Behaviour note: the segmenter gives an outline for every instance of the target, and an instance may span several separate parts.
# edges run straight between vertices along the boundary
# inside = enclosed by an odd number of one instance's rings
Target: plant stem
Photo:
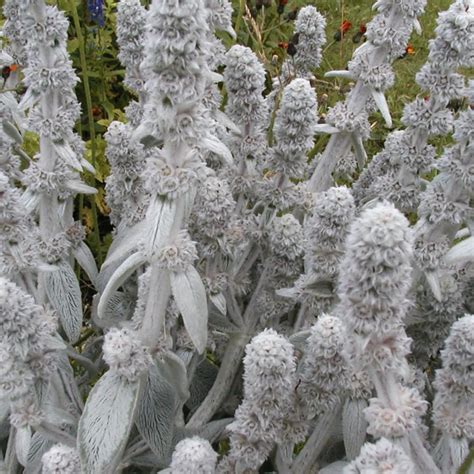
[[[237,15],[237,17],[234,30],[236,34],[236,39],[238,36],[238,34],[240,30],[245,7],[245,0],[240,0],[239,3],[239,9]]]
[[[92,109],[92,99],[88,73],[88,69],[86,57],[84,36],[83,35],[80,20],[74,0],[70,0],[69,4],[72,15],[78,41],[79,41],[79,50],[82,73],[88,120],[90,141],[91,141],[91,154],[92,164],[95,169],[96,163],[96,147],[95,124]],[[98,221],[97,206],[96,208],[95,197],[93,197],[91,203],[94,225],[94,236],[97,249],[97,258],[99,267],[102,265],[103,261]],[[95,176],[93,179],[95,184]]]
[[[245,350],[245,347],[251,337],[246,334],[235,334],[230,339],[223,357],[220,368],[215,381],[211,389],[204,400],[188,422],[185,428],[199,428],[209,421],[218,409],[229,392],[239,368],[241,360]]]
[[[245,351],[245,346],[249,341],[258,322],[258,318],[255,319],[254,310],[261,292],[267,282],[268,270],[268,265],[265,265],[251,299],[246,308],[243,318],[245,327],[248,332],[233,335],[229,341],[216,379],[211,389],[205,399],[186,425],[187,428],[196,428],[201,426],[208,422],[219,408],[225,398],[228,394],[240,366],[241,360]]]
[[[321,415],[317,422],[313,432],[306,442],[305,445],[295,460],[291,468],[292,472],[300,474],[309,474],[315,471],[313,466],[327,443],[334,429],[335,424],[341,412],[341,405],[331,411],[325,413]]]

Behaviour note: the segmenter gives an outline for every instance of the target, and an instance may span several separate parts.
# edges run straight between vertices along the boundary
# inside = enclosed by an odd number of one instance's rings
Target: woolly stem
[[[7,473],[12,473],[17,472],[18,463],[15,452],[15,445],[16,431],[15,427],[11,426],[6,449],[4,465]]]
[[[323,154],[320,158],[313,174],[308,183],[308,190],[312,192],[321,192],[326,190],[332,186],[332,174],[337,164],[339,159],[347,155],[351,147],[351,141],[350,134],[343,132],[332,135],[325,149]],[[350,95],[347,105],[348,110],[355,115],[359,114],[364,108],[367,101],[371,94],[371,90],[359,79]],[[374,67],[383,63],[388,51],[386,46],[380,46],[376,47],[372,44],[363,46],[366,48],[372,46],[371,54],[370,67]],[[394,5],[390,13],[386,28],[392,28],[396,30],[407,20],[403,15],[397,14],[398,7]]]
[[[304,447],[296,458],[291,467],[292,472],[302,474],[309,474],[314,472],[313,466],[330,438],[337,420],[340,416],[341,412],[341,405],[339,404],[334,410],[327,412],[320,416],[312,433],[306,442]]]
[[[250,339],[250,335],[246,334],[234,334],[229,341],[224,355],[222,359],[220,368],[215,381],[212,387],[204,400],[188,422],[186,426],[187,429],[198,428],[202,426],[209,421],[221,405],[223,401],[228,395],[236,374],[237,374],[246,346]]]
[[[237,334],[231,337],[229,341],[218,373],[215,381],[211,389],[205,399],[186,425],[187,428],[197,428],[209,421],[221,405],[223,401],[228,394],[238,370],[247,344],[251,338],[251,334],[257,324],[258,320],[253,313],[261,291],[267,281],[268,275],[268,266],[266,264],[250,301],[243,316],[244,325],[247,329],[248,334]]]
[[[171,292],[170,280],[167,272],[159,267],[156,264],[151,267],[148,296],[145,310],[145,314],[142,327],[140,332],[143,343],[153,349],[158,342],[162,331],[164,327],[166,310]]]

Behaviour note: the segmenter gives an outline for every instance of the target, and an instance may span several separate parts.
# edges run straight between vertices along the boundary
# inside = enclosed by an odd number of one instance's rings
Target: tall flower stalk
[[[358,368],[368,372],[378,396],[369,400],[369,406],[365,410],[369,433],[376,437],[386,437],[404,449],[421,472],[440,472],[424,446],[421,431],[421,419],[427,408],[427,403],[423,401],[416,389],[407,386],[402,382],[409,375],[406,357],[409,352],[410,340],[406,335],[403,322],[408,303],[407,296],[411,281],[411,258],[413,250],[413,237],[406,218],[389,203],[381,203],[365,210],[352,224],[347,243],[347,252],[340,266],[346,269],[340,276],[339,293],[341,301],[336,310],[345,323],[348,337],[347,352]]]
[[[368,138],[369,130],[366,115],[375,108],[380,111],[389,127],[392,123],[390,112],[383,92],[393,85],[395,78],[390,64],[403,53],[413,28],[420,29],[417,17],[423,12],[426,2],[422,0],[396,2],[389,0],[380,0],[373,5],[379,12],[367,26],[367,41],[356,50],[348,66],[348,71],[336,71],[325,74],[329,77],[340,77],[357,81],[344,102],[339,103],[329,111],[327,123],[318,127],[321,132],[332,134],[323,154],[319,158],[308,185],[310,190],[314,192],[326,191],[331,185],[331,175],[340,159],[347,156],[353,147],[360,169],[367,159],[362,141]]]

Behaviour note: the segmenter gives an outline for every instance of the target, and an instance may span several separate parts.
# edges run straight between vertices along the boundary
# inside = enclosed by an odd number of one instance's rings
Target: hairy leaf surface
[[[205,289],[200,276],[194,267],[190,267],[186,272],[180,273],[171,272],[170,277],[172,292],[179,310],[183,318],[183,322],[190,337],[200,354],[204,351],[207,341],[207,327],[208,315],[206,295]]]
[[[57,264],[58,270],[50,272],[44,273],[46,292],[51,304],[58,314],[62,326],[69,341],[73,343],[77,341],[80,335],[83,316],[80,287],[72,268],[67,262],[62,261]]]
[[[174,388],[160,372],[156,366],[152,366],[145,381],[144,392],[138,405],[136,424],[139,431],[154,453],[160,458],[164,458],[168,456],[172,446],[173,431],[176,408],[176,392]]]
[[[127,442],[130,431],[134,421],[134,417],[138,402],[140,381],[131,383],[121,378],[116,374],[110,371],[102,376],[90,393],[78,426],[78,447],[83,472],[89,474],[110,474],[114,473]]]

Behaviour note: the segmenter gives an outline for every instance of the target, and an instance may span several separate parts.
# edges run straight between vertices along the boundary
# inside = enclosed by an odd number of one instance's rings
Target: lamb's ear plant
[[[443,472],[455,472],[461,465],[469,450],[469,444],[474,439],[473,398],[473,384],[472,375],[468,368],[473,359],[474,315],[466,315],[452,324],[449,336],[446,340],[445,347],[441,353],[443,366],[437,370],[434,385],[437,391],[433,404],[433,418],[435,425],[441,433],[435,452],[436,458]]]
[[[355,81],[355,85],[348,94],[345,100],[338,103],[328,111],[325,124],[319,125],[319,132],[332,134],[324,152],[320,155],[308,184],[310,190],[314,192],[326,191],[332,184],[332,174],[339,160],[345,157],[353,150],[360,168],[364,167],[367,157],[363,143],[371,134],[367,116],[374,110],[379,110],[388,127],[392,127],[392,120],[384,92],[394,84],[394,74],[390,64],[404,53],[408,41],[413,29],[421,30],[417,17],[423,13],[426,1],[416,0],[399,3],[389,0],[379,0],[373,6],[379,12],[367,25],[367,41],[355,50],[352,60],[348,63],[348,70],[328,72],[326,77],[338,77]]]
[[[387,438],[404,449],[420,472],[440,472],[424,446],[422,418],[427,409],[427,402],[423,400],[417,390],[404,383],[408,376],[408,365],[406,357],[409,352],[410,340],[406,335],[403,324],[408,302],[407,297],[411,282],[411,258],[413,250],[413,237],[406,218],[389,203],[381,203],[363,211],[359,218],[352,223],[347,242],[347,252],[340,266],[347,270],[340,275],[339,286],[340,303],[336,309],[346,325],[348,341],[346,348],[349,357],[356,369],[367,371],[376,390],[376,397],[369,400],[369,406],[364,411],[368,423],[367,432],[376,438]]]
[[[422,0],[379,0],[373,7],[379,12],[367,26],[366,42],[356,50],[347,70],[328,74],[356,82],[345,100],[330,107],[324,124],[318,119],[317,74],[325,41],[325,18],[312,6],[302,7],[296,16],[292,53],[268,73],[264,55],[240,44],[243,20],[264,36],[268,1],[254,19],[247,15],[234,30],[229,0],[154,0],[146,7],[137,0],[118,1],[116,41],[124,88],[133,98],[122,114],[115,114],[104,135],[110,172],[104,181],[112,241],[99,272],[85,241],[85,229],[76,218],[75,195],[96,193],[85,173],[95,172],[84,156],[84,145],[73,129],[81,114],[74,90],[79,81],[68,54],[68,22],[64,14],[43,0],[6,0],[0,66],[19,65],[14,74],[0,84],[0,472],[95,474],[162,472],[168,474],[332,473],[454,474],[466,457],[474,436],[473,321],[472,166],[473,81],[468,86],[458,67],[472,67],[473,1],[457,0],[440,16],[426,65],[417,74],[417,83],[431,95],[406,104],[402,119],[405,129],[392,131],[365,171],[364,141],[370,138],[369,115],[378,109],[390,127],[393,120],[383,93],[395,82],[391,63],[401,55],[426,3]],[[361,173],[352,187],[332,186],[331,174],[355,169],[355,159]],[[333,134],[324,152],[308,164],[316,133]],[[438,136],[454,138],[437,159],[432,138]],[[452,98],[465,98],[458,114],[448,108]],[[82,22],[74,8],[76,32]],[[31,154],[31,138],[37,139],[37,150]]]
[[[472,66],[472,46],[467,39],[473,24],[472,5],[458,0],[449,9],[439,15],[435,38],[430,42],[428,60],[416,76],[416,82],[430,95],[418,98],[405,106],[402,121],[407,128],[391,133],[386,139],[384,149],[376,155],[353,187],[357,202],[361,204],[377,197],[389,199],[404,213],[417,213],[414,259],[416,266],[415,284],[417,295],[417,307],[412,310],[409,332],[415,339],[414,355],[420,365],[427,365],[429,357],[437,353],[447,335],[451,324],[464,313],[461,295],[469,277],[473,251],[470,227],[472,219],[472,183],[466,171],[472,166],[471,129],[467,124],[472,122],[473,115],[469,100],[469,87],[458,69]],[[454,144],[446,147],[438,159],[434,145],[429,143],[432,137],[449,135],[453,131]],[[467,97],[468,108],[455,116],[449,107],[449,101]],[[425,178],[434,171],[438,173],[430,182]],[[463,239],[453,246],[455,239]],[[428,337],[430,344],[425,344]]]

